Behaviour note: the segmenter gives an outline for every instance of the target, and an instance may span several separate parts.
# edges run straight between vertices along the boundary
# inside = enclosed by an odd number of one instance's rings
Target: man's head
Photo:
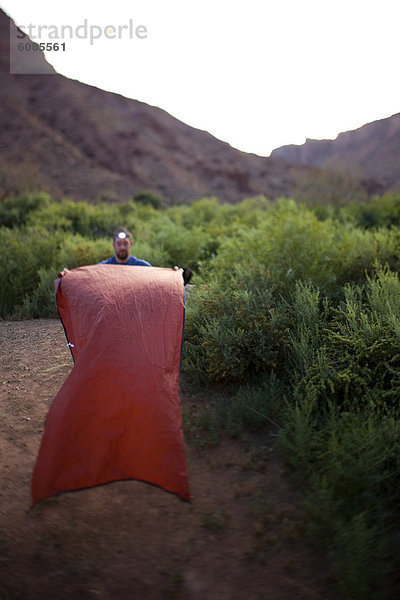
[[[128,261],[130,254],[130,249],[132,245],[132,235],[127,229],[123,228],[118,228],[113,235],[113,245],[117,262],[124,263]]]

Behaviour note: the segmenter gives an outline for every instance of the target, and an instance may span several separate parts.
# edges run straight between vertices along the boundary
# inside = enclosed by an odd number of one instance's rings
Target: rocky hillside
[[[292,145],[284,146],[274,150],[271,155],[273,158],[286,160],[297,165],[302,165],[322,167],[330,163],[345,164],[362,170],[363,176],[367,179],[373,179],[377,181],[386,189],[400,190],[400,112],[388,118],[369,123],[356,130],[340,133],[335,140],[319,140],[309,139],[302,145]]]
[[[216,195],[222,200],[233,202],[261,193],[271,198],[290,194],[297,169],[293,173],[284,160],[265,158],[241,152],[218,140],[208,133],[188,126],[161,109],[69,79],[56,73],[47,63],[41,52],[35,52],[36,60],[40,62],[46,75],[10,75],[9,62],[9,17],[0,9],[0,198],[27,188],[47,190],[56,197],[67,196],[75,199],[124,201],[142,189],[148,189],[162,196],[166,202],[187,201],[209,195]]]

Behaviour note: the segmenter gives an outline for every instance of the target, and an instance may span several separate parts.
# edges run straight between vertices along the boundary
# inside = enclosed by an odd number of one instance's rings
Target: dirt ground
[[[201,448],[187,443],[186,448],[192,503],[186,503],[154,486],[134,481],[126,481],[55,497],[30,509],[30,480],[49,406],[72,367],[72,361],[61,324],[56,319],[19,322],[0,321],[0,600],[95,599],[148,600],[333,600],[327,564],[312,546],[305,533],[305,520],[294,489],[275,450],[273,430],[260,438],[245,437],[237,441],[225,439],[215,448]],[[186,392],[181,394],[182,405],[192,405],[202,400]]]

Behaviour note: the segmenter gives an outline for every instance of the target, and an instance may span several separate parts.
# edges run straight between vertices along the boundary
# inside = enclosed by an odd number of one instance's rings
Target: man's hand
[[[176,267],[175,265],[174,270],[181,270],[182,272],[183,279],[184,283],[184,287],[191,280],[193,275],[192,271],[188,268],[179,268],[177,265]]]
[[[63,277],[65,276],[68,271],[69,273],[69,269],[65,268],[60,272],[59,272],[57,276],[62,278]]]
[[[189,283],[192,278],[193,275],[192,271],[188,268],[183,268],[183,274],[184,286],[185,286]]]

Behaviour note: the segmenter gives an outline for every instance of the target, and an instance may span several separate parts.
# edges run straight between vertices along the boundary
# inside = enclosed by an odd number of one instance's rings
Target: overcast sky
[[[99,1],[70,0],[64,3],[53,0],[0,0],[0,5],[24,31],[31,25],[36,36],[42,24],[40,42],[65,42],[65,50],[46,52],[46,58],[58,72],[68,77],[160,107],[187,124],[206,130],[239,149],[267,156],[273,148],[289,143],[302,144],[306,138],[334,138],[339,133],[400,112],[399,42],[400,0],[197,0],[114,0],[103,5]],[[70,25],[63,39],[51,38],[64,26]],[[90,40],[90,31],[98,38]]]

